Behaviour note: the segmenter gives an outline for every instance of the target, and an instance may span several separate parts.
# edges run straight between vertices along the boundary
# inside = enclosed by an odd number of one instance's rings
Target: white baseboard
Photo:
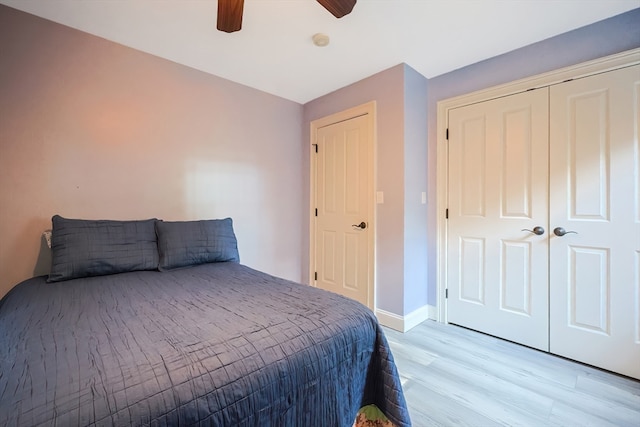
[[[425,305],[404,316],[402,316],[380,309],[376,309],[375,313],[381,325],[385,326],[404,333],[426,320],[430,319],[437,320],[437,307],[429,305]]]
[[[376,309],[375,313],[378,320],[381,325],[404,333],[404,321],[403,317],[396,314],[379,309]]]

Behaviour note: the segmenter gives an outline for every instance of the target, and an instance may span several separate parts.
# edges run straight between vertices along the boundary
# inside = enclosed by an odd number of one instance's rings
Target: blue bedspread
[[[148,425],[279,426],[351,426],[360,407],[375,403],[397,427],[411,425],[397,372],[385,337],[372,311],[355,302],[331,293],[270,276],[235,263],[217,263],[166,272],[144,271],[47,283],[43,277],[27,280],[16,287],[0,301],[0,426]]]

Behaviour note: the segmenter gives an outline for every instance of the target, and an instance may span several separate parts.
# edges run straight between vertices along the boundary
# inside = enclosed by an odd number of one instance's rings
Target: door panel
[[[568,115],[566,142],[569,153],[568,161],[566,165],[569,172],[570,185],[569,190],[569,198],[571,205],[570,215],[571,219],[580,219],[609,220],[609,163],[610,143],[607,130],[609,124],[608,115],[608,107],[609,95],[606,88],[572,95],[567,98],[566,111]]]
[[[610,306],[609,297],[611,292],[609,280],[610,275],[609,268],[609,251],[605,248],[582,248],[575,246],[569,246],[570,253],[569,302],[569,326],[606,334],[610,334],[610,326],[609,322],[610,314],[609,310]]]
[[[486,212],[486,198],[485,194],[486,166],[485,155],[487,148],[485,121],[485,117],[481,115],[462,118],[459,124],[459,137],[457,141],[460,146],[458,153],[460,157],[456,162],[459,166],[460,181],[456,189],[459,190],[460,210],[459,215],[466,217],[484,217]]]
[[[316,140],[318,151],[316,158],[316,203],[318,210],[315,222],[316,231],[314,236],[323,236],[316,239],[315,260],[318,287],[344,295],[368,305],[370,300],[371,282],[369,275],[369,247],[370,219],[368,214],[372,187],[369,176],[369,164],[371,145],[368,116],[361,116],[319,128]],[[368,226],[364,229],[353,226],[362,222]]]
[[[634,319],[635,335],[634,340],[635,344],[640,345],[640,81],[635,81],[633,87],[635,103],[632,119],[634,122],[635,134],[633,139],[634,143],[634,162],[633,166],[635,181],[632,196],[635,206],[634,213],[635,231],[634,235],[635,245],[635,299],[636,303],[633,317]]]
[[[485,243],[484,239],[462,237],[460,240],[460,268],[461,274],[459,299],[462,301],[484,305],[485,301],[484,261],[485,257]]]
[[[449,321],[543,350],[548,350],[548,257],[547,234],[538,235],[522,230],[541,226],[547,229],[548,217],[547,183],[548,179],[548,90],[545,88],[451,110],[449,117],[449,168],[448,275],[449,296],[447,308]]]
[[[321,268],[321,276],[325,282],[334,286],[336,285],[337,277],[336,270],[336,266],[339,259],[339,249],[336,244],[336,231],[324,230],[322,232],[321,245],[321,249],[319,252],[322,256],[320,264]]]
[[[576,232],[562,236],[550,235],[550,349],[554,353],[640,379],[639,303],[637,261],[640,248],[640,224],[638,213],[638,145],[640,65],[551,86],[550,94],[550,226]]]
[[[531,146],[530,111],[529,107],[509,112],[504,115],[504,138],[502,146],[503,153],[501,166],[503,175],[501,181],[503,186],[502,209],[501,216],[505,218],[510,217],[531,218],[532,196],[532,166]]]
[[[503,255],[502,263],[504,266],[503,271],[501,295],[502,295],[500,309],[510,312],[531,316],[531,285],[530,281],[531,275],[529,261],[531,258],[531,242],[513,241],[503,241],[502,255]]]

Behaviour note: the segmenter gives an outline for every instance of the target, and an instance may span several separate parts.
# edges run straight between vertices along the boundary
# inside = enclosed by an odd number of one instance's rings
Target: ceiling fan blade
[[[337,18],[340,18],[350,13],[355,5],[357,0],[317,0],[321,5]]]
[[[218,0],[217,30],[229,33],[241,30],[242,22],[244,0]]]

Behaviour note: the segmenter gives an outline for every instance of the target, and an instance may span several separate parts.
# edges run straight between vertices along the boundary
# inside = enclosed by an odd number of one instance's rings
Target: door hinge
[[[315,215],[317,218],[318,214],[318,210],[319,209],[315,208]]]
[[[317,281],[318,276],[317,272],[314,272],[314,280]]]
[[[449,217],[449,212],[448,207],[445,211],[445,219],[448,219]]]
[[[449,140],[449,130],[447,127],[446,132],[446,140]]]
[[[317,143],[315,144],[311,144],[314,146],[316,154],[317,152],[318,154],[318,145]]]
[[[448,289],[445,289],[445,299],[448,299]]]

